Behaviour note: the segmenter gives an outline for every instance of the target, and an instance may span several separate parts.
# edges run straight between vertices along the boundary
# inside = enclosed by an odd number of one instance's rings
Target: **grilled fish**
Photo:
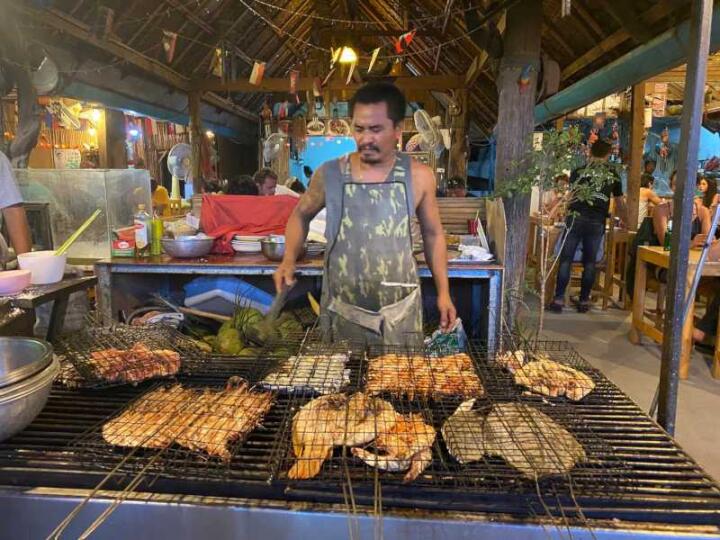
[[[356,393],[350,396],[343,394],[331,394],[320,397],[303,406],[294,417],[292,428],[293,449],[296,460],[287,475],[292,479],[308,479],[317,475],[325,460],[330,457],[334,446],[355,446],[365,444],[373,440],[379,432],[387,430],[396,422],[397,415],[391,404],[379,398],[374,398],[362,393]]]
[[[476,399],[470,399],[460,404],[456,410],[442,425],[441,432],[449,453],[458,461],[463,464],[481,460],[484,454],[484,439],[483,426],[485,419],[479,412],[472,409]]]
[[[528,405],[515,403],[495,404],[486,419],[483,428],[485,453],[502,457],[525,476],[530,478],[567,473],[578,463],[586,460],[586,454],[582,446],[571,433],[544,413]]]
[[[375,453],[361,448],[355,448],[351,450],[354,455],[369,465],[380,469],[394,472],[401,471],[408,471],[404,478],[404,482],[410,482],[419,476],[422,472],[432,461],[432,453],[431,448],[436,436],[434,428],[426,423],[420,414],[403,415],[396,413],[396,421],[388,430],[379,432],[374,442],[375,447],[384,454]]]

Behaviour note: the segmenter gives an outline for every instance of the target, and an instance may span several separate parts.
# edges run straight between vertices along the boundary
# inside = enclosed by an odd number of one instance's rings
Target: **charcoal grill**
[[[679,447],[620,390],[588,365],[567,344],[548,342],[534,344],[557,360],[582,368],[597,383],[594,392],[579,403],[569,403],[563,398],[528,396],[504,370],[498,368],[481,348],[473,348],[472,356],[487,393],[477,407],[520,400],[534,404],[574,433],[594,460],[577,466],[570,474],[529,483],[500,458],[488,458],[469,466],[461,466],[449,456],[440,436],[434,441],[432,465],[409,486],[402,483],[402,473],[379,472],[350,456],[347,450],[337,447],[317,478],[307,481],[288,481],[286,473],[292,461],[289,440],[292,418],[298,408],[317,396],[304,391],[277,397],[272,409],[246,442],[234,449],[230,464],[201,458],[196,454],[174,449],[156,460],[135,488],[136,494],[151,493],[161,496],[188,495],[274,501],[281,505],[302,504],[316,511],[344,508],[351,485],[354,505],[372,507],[380,490],[385,515],[411,508],[434,512],[464,512],[540,522],[550,517],[561,518],[563,523],[596,524],[615,519],[631,522],[720,527],[720,488]],[[115,470],[103,489],[121,492],[156,453],[139,451],[128,458],[126,451],[111,447],[98,438],[99,427],[144,392],[158,382],[93,391],[55,387],[45,409],[25,431],[0,445],[0,486],[91,489]],[[417,412],[436,428],[455,410],[461,399],[415,401],[399,398],[392,403],[400,413]],[[243,359],[235,367],[256,380],[272,369],[272,359]],[[350,363],[352,374],[348,393],[358,389],[365,381],[366,361],[356,355]],[[208,386],[223,384],[218,371],[192,375],[185,383]]]

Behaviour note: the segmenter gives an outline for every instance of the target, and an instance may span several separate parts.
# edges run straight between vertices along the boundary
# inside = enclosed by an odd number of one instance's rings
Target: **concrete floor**
[[[634,346],[628,340],[627,336],[630,324],[631,313],[617,309],[602,310],[595,308],[586,314],[579,314],[573,309],[566,308],[562,314],[546,314],[544,335],[545,339],[569,341],[584,358],[600,370],[634,400],[646,412],[649,408],[658,382],[660,365],[660,348],[645,337],[641,346]],[[710,357],[694,350],[689,379],[680,382],[676,439],[686,452],[691,456],[714,478],[720,480],[720,380],[713,379],[710,374]],[[524,315],[526,321],[537,316],[537,301],[528,300],[528,306],[532,315]]]

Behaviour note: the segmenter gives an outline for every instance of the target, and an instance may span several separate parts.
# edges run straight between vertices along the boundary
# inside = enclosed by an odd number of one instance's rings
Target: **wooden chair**
[[[625,269],[627,264],[628,252],[630,237],[627,231],[620,230],[613,227],[612,222],[606,235],[605,248],[605,252],[606,264],[603,273],[603,282],[601,290],[598,294],[602,299],[602,309],[606,310],[611,302],[613,304],[619,308],[624,299],[626,283],[625,280]],[[615,301],[614,292],[614,288],[617,284],[619,288],[618,302]]]
[[[481,220],[485,220],[486,216],[485,199],[472,197],[458,198],[441,197],[437,199],[441,221],[446,232],[450,234],[468,234],[468,220],[474,219],[478,213]]]

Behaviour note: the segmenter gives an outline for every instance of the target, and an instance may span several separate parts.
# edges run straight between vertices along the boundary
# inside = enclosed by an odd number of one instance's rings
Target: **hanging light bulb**
[[[350,64],[355,63],[359,60],[357,54],[353,48],[348,46],[344,46],[341,51],[340,55],[339,62],[345,64]]]

